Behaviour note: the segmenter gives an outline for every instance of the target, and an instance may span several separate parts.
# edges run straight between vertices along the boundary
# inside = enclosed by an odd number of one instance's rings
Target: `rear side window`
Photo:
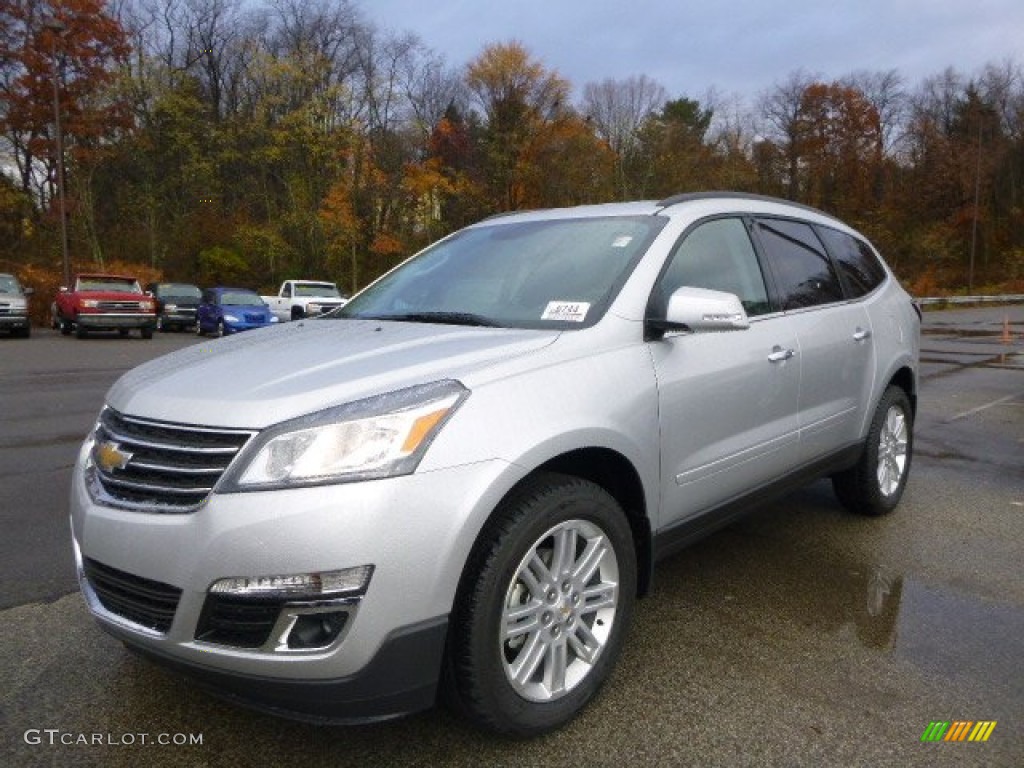
[[[755,252],[743,220],[736,218],[724,218],[704,222],[691,231],[679,245],[652,298],[655,311],[664,312],[667,306],[668,297],[678,288],[686,286],[728,292],[738,296],[749,316],[764,314],[771,310],[765,284]]]
[[[846,233],[824,227],[820,227],[818,231],[837,263],[848,292],[851,297],[858,298],[871,292],[884,281],[886,273],[877,256],[868,244]]]
[[[757,219],[757,228],[759,237],[764,247],[779,295],[782,310],[790,310],[826,304],[842,300],[843,296],[839,281],[825,248],[810,225],[800,222],[777,219]]]

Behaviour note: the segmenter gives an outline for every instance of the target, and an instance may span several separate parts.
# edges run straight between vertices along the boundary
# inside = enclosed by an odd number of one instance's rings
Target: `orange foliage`
[[[376,255],[385,256],[401,254],[405,251],[405,247],[400,239],[390,234],[386,233],[378,233],[371,244],[369,250]]]

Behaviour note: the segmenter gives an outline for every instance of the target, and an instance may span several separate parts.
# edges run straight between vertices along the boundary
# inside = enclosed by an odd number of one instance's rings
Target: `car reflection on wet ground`
[[[442,709],[387,723],[350,727],[324,727],[286,721],[227,704],[127,652],[93,625],[76,593],[7,608],[0,623],[0,765],[230,765],[517,766],[614,765],[777,766],[1021,766],[1024,753],[1024,578],[1024,306],[926,314],[916,455],[906,496],[897,512],[877,520],[844,514],[824,481],[768,505],[747,518],[658,565],[651,594],[640,603],[620,665],[602,693],[584,715],[556,734],[524,742],[485,737]],[[996,721],[986,743],[921,743],[922,733],[936,720]],[[202,735],[202,745],[141,745],[139,734]],[[60,338],[55,337],[55,360],[67,365]],[[99,735],[104,743],[81,744],[80,736]],[[32,405],[22,419],[46,409]]]

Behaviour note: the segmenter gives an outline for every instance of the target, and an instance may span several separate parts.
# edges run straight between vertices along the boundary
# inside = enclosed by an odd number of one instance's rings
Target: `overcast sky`
[[[832,80],[857,70],[884,71],[898,69],[911,87],[951,66],[966,76],[976,74],[985,63],[1009,60],[1024,65],[1024,0],[738,0],[502,0],[356,0],[366,17],[382,29],[416,33],[427,46],[444,55],[450,66],[460,67],[476,57],[486,44],[519,40],[541,63],[570,80],[578,97],[587,82],[644,74],[665,86],[671,97],[700,97],[712,86],[723,96],[737,95],[749,99],[797,69]]]

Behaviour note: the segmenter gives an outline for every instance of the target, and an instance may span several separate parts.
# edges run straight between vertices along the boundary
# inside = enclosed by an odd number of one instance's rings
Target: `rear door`
[[[814,227],[803,221],[758,217],[754,226],[777,292],[775,300],[792,322],[798,339],[802,359],[799,398],[800,444],[799,463],[809,463],[858,442],[875,374],[875,351],[871,321],[863,302],[848,301],[832,259]]]
[[[730,292],[739,296],[750,319],[750,329],[717,333],[674,333],[649,343],[658,381],[660,416],[662,526],[670,526],[745,493],[784,474],[794,463],[798,442],[797,416],[800,362],[793,320],[772,308],[762,272],[743,217],[707,219],[688,232],[677,247],[652,296],[652,314],[659,314],[672,291],[687,286]]]

